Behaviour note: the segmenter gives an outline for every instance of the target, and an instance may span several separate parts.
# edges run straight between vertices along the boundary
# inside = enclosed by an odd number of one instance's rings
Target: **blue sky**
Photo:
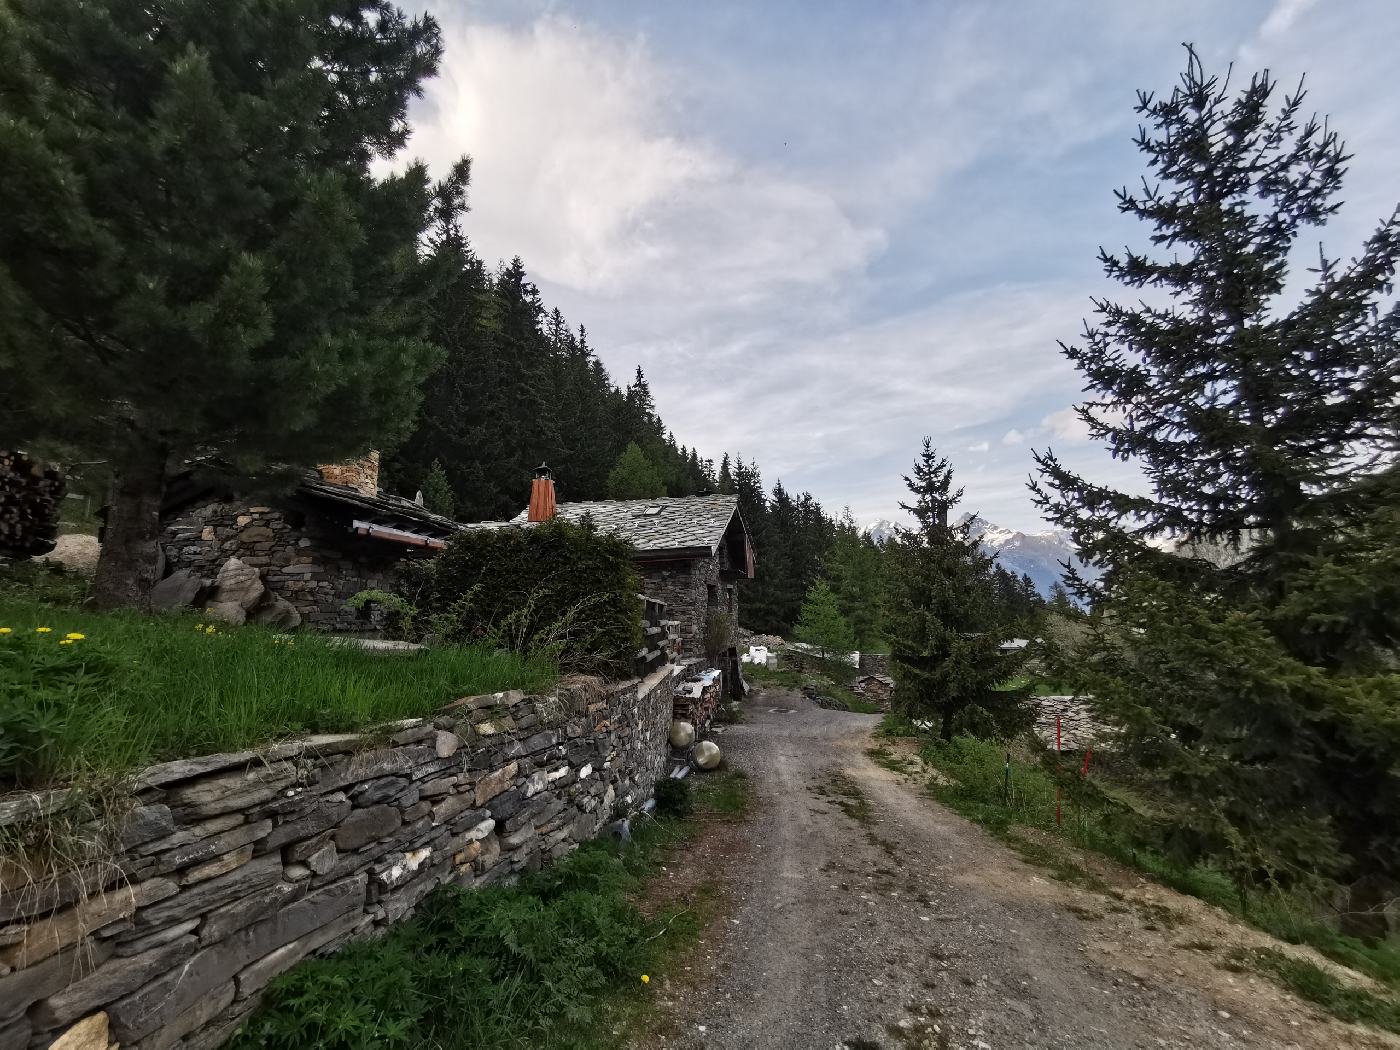
[[[1011,528],[1042,529],[1024,486],[1032,448],[1050,447],[1098,479],[1134,484],[1134,472],[1090,444],[1070,412],[1082,386],[1055,343],[1075,338],[1094,296],[1115,294],[1094,261],[1098,246],[1144,245],[1145,231],[1116,214],[1112,190],[1140,178],[1133,108],[1137,88],[1169,91],[1185,60],[1181,42],[1193,41],[1209,67],[1243,76],[1266,66],[1289,88],[1307,72],[1311,107],[1329,114],[1355,154],[1341,216],[1324,231],[1328,252],[1349,257],[1376,221],[1400,200],[1400,120],[1392,81],[1400,3],[1299,0],[1119,2],[647,3],[643,2],[427,4],[444,26],[444,70],[415,108],[411,152],[440,171],[459,153],[474,157],[469,233],[487,260],[521,255],[549,304],[584,326],[616,380],[626,380],[640,363],[678,440],[716,458],[725,450],[759,460],[766,481],[811,491],[833,512],[848,504],[859,519],[895,516],[905,473],[925,433],[953,460],[970,509]]]

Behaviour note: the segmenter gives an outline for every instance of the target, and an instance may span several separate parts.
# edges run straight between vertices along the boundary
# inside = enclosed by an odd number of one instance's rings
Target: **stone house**
[[[754,577],[755,557],[749,532],[739,512],[737,496],[723,494],[630,501],[610,500],[554,503],[551,478],[537,478],[530,508],[506,524],[519,526],[556,516],[578,524],[587,517],[599,531],[631,541],[646,595],[664,602],[678,640],[676,656],[697,657],[707,655],[707,631],[714,622],[724,635],[711,640],[725,653],[736,645],[739,610],[739,581]]]
[[[197,580],[213,580],[230,557],[258,570],[271,598],[289,604],[301,621],[329,631],[374,631],[379,625],[374,616],[345,607],[346,598],[366,589],[394,590],[402,560],[435,554],[462,526],[411,501],[378,492],[378,453],[352,463],[318,468],[287,494],[256,504],[228,489],[187,477],[172,485],[162,511],[161,547],[168,575],[183,571]]]

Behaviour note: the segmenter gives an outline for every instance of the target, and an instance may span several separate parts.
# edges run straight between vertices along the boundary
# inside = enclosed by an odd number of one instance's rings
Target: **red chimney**
[[[546,521],[554,517],[556,513],[555,488],[552,473],[546,465],[542,464],[536,470],[532,484],[528,515],[528,522],[539,522]]]

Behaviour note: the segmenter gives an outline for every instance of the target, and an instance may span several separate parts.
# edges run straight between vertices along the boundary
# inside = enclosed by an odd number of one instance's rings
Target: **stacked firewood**
[[[65,491],[65,480],[61,471],[22,452],[0,449],[0,557],[25,558],[49,553],[54,547],[57,535],[60,507]]]

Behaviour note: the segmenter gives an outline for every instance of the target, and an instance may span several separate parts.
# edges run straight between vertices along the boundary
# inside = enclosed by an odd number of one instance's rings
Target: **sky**
[[[1241,78],[1267,66],[1285,88],[1307,74],[1309,108],[1329,115],[1354,154],[1342,214],[1323,231],[1328,254],[1348,258],[1400,198],[1400,108],[1395,105],[1393,45],[1400,36],[1400,2],[1356,0],[965,0],[853,2],[462,2],[418,4],[443,25],[443,68],[410,113],[415,130],[407,152],[440,174],[462,153],[474,161],[467,232],[489,263],[520,255],[548,305],[589,330],[590,342],[619,384],[640,366],[677,441],[717,460],[724,451],[758,461],[766,483],[812,492],[832,513],[847,505],[860,521],[898,516],[903,480],[926,434],[953,463],[968,509],[1011,529],[1044,530],[1025,486],[1033,449],[1049,448],[1095,480],[1136,487],[1138,474],[1091,443],[1072,410],[1084,386],[1056,343],[1074,340],[1092,309],[1090,297],[1120,295],[1097,264],[1098,247],[1146,246],[1146,229],[1116,212],[1113,190],[1139,181],[1144,171],[1134,144],[1136,90],[1171,91],[1192,41],[1209,69]]]

